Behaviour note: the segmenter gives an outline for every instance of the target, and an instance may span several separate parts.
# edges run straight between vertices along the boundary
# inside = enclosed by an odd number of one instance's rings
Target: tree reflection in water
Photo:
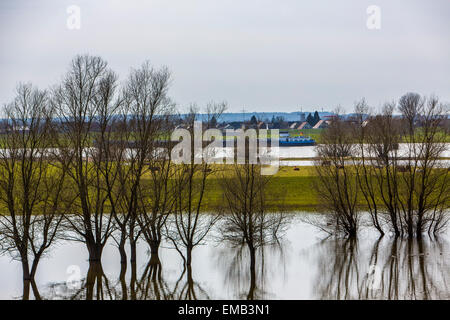
[[[194,255],[192,267],[183,268],[180,260],[178,265],[170,264],[171,269],[165,270],[170,260],[164,258],[152,259],[150,255],[145,257],[148,262],[138,266],[134,263],[128,268],[118,269],[114,276],[106,274],[101,264],[92,262],[83,279],[71,285],[64,282],[37,287],[35,283],[24,283],[24,287],[38,299],[78,299],[101,300],[115,299],[136,300],[146,299],[187,300],[216,298],[235,299],[268,299],[280,297],[299,297],[295,287],[301,288],[312,299],[450,299],[450,247],[448,241],[437,239],[432,240],[427,238],[410,240],[386,237],[378,239],[366,237],[358,240],[330,239],[323,240],[308,248],[302,250],[303,254],[299,256],[295,254],[298,249],[299,240],[289,236],[282,244],[265,245],[257,249],[255,263],[251,264],[250,253],[247,246],[222,242],[216,246],[212,246],[201,255]],[[298,270],[304,266],[308,273],[312,270],[311,276],[298,276]],[[201,266],[204,259],[211,259],[211,265]],[[196,276],[195,267],[200,269],[202,274]],[[286,287],[286,279],[291,284]]]
[[[111,300],[120,299],[121,296],[120,287],[113,284],[104,272],[101,262],[91,261],[85,278],[80,280],[78,283],[74,283],[69,286],[65,282],[61,283],[53,283],[47,286],[45,290],[44,299],[82,300]]]
[[[85,278],[73,286],[69,286],[65,283],[55,283],[46,287],[44,299],[90,300],[114,300],[118,299],[127,300],[187,300],[210,299],[209,294],[194,279],[192,273],[192,267],[187,267],[182,270],[178,279],[170,283],[165,279],[162,265],[159,259],[152,255],[139,274],[137,268],[136,263],[131,263],[131,273],[129,277],[130,281],[127,283],[126,267],[122,266],[118,281],[111,281],[104,272],[101,263],[90,263],[87,273]],[[33,288],[37,293],[37,288],[34,284]]]
[[[199,300],[199,299],[203,300],[210,299],[210,295],[198,282],[194,281],[192,274],[192,267],[187,265],[183,270],[173,289],[173,298],[177,300]]]
[[[361,241],[348,239],[325,240],[312,248],[316,255],[317,267],[317,274],[314,285],[316,298],[325,299],[448,299],[450,295],[449,287],[450,275],[450,264],[444,253],[449,251],[448,243],[444,241],[421,239],[405,239],[384,237],[372,242],[367,249],[362,247]]]
[[[224,248],[220,250],[216,251],[216,261],[217,265],[221,270],[224,277],[224,283],[232,293],[228,298],[245,299],[249,300],[268,299],[274,296],[270,292],[270,280],[274,273],[281,274],[286,264],[283,243],[277,241],[277,243],[260,247],[256,252],[256,263],[252,264],[249,250],[246,245]]]
[[[151,255],[150,259],[143,269],[141,275],[137,279],[133,275],[131,278],[131,291],[130,295],[132,300],[146,300],[150,299],[155,300],[168,300],[172,299],[171,293],[168,285],[163,276],[163,270],[161,262],[158,256]],[[135,270],[132,274],[136,274]]]

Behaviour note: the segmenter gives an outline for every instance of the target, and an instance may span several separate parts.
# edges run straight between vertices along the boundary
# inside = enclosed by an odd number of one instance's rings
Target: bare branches
[[[24,279],[28,284],[24,289],[23,299],[28,299],[29,290],[29,283],[33,282],[40,259],[58,237],[64,210],[65,185],[64,180],[65,172],[52,167],[48,159],[48,149],[50,145],[50,124],[53,113],[48,101],[47,93],[34,88],[29,84],[20,84],[17,89],[16,99],[5,108],[6,118],[6,131],[2,138],[2,149],[0,153],[0,201],[3,208],[0,214],[0,231],[2,239],[2,249],[11,253],[13,257],[21,261]]]
[[[396,103],[388,103],[384,105],[381,113],[368,117],[364,126],[358,126],[355,131],[358,142],[358,153],[353,159],[353,164],[357,173],[359,185],[367,207],[371,215],[374,226],[384,235],[385,226],[397,236],[420,237],[425,233],[435,234],[442,230],[448,221],[448,172],[449,168],[442,161],[442,156],[447,149],[446,139],[448,135],[448,128],[444,126],[447,116],[445,108],[436,97],[423,98],[417,94],[408,93],[401,98],[398,104],[398,108],[402,113],[400,117],[394,115]],[[356,110],[362,109],[357,105]]]
[[[109,148],[107,140],[111,135],[111,129],[109,121],[120,105],[120,101],[115,100],[116,83],[117,77],[113,72],[107,69],[107,63],[98,57],[86,56],[78,56],[73,59],[71,66],[62,83],[54,92],[53,104],[56,109],[60,122],[55,139],[58,147],[57,158],[60,164],[67,172],[78,192],[76,204],[73,208],[74,214],[70,215],[68,223],[87,245],[91,261],[99,261],[103,248],[111,233],[113,220],[107,207],[108,193],[105,187],[105,181],[102,172],[108,169],[108,163],[104,167],[105,162],[103,157]],[[97,148],[92,149],[92,139],[97,142]],[[94,134],[97,130],[100,134]]]
[[[314,186],[325,209],[329,213],[325,222],[320,222],[320,228],[333,233],[344,235],[350,237],[355,237],[359,226],[360,215],[358,186],[358,179],[354,169],[348,162],[355,154],[353,123],[347,122],[340,118],[338,111],[329,127],[323,134],[323,144],[317,146],[317,152],[320,158],[315,164],[315,170],[318,177],[318,181]]]
[[[189,114],[183,120],[183,125],[190,131],[191,141],[191,155],[190,162],[179,164],[173,167],[174,173],[174,184],[175,200],[173,213],[173,218],[170,225],[166,229],[167,235],[183,258],[186,266],[190,266],[192,258],[192,251],[195,246],[200,245],[220,216],[216,214],[201,214],[202,209],[205,201],[205,193],[208,192],[209,177],[215,172],[214,167],[202,158],[199,160],[203,155],[196,153],[194,137],[195,122],[197,121],[199,116],[198,111],[195,107],[191,107]],[[214,118],[218,119],[225,108],[225,103],[218,104],[210,103],[207,108],[208,114],[208,119]],[[185,254],[183,254],[183,249],[185,249]]]

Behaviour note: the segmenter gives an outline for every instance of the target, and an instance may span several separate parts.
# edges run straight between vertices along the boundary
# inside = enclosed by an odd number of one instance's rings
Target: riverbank
[[[292,167],[280,167],[278,173],[270,177],[270,181],[268,187],[268,193],[272,196],[267,200],[268,211],[278,211],[282,210],[289,211],[303,211],[314,212],[318,210],[319,202],[317,194],[314,190],[313,185],[317,178],[314,167],[301,167],[296,170]],[[215,176],[211,176],[208,180],[208,185],[206,194],[204,211],[211,211],[218,207],[223,201],[219,178]]]
[[[270,180],[267,189],[267,197],[266,201],[267,207],[267,211],[274,212],[296,212],[300,211],[311,212],[323,212],[319,196],[313,185],[319,180],[314,166],[281,166],[276,174],[268,177]],[[204,212],[214,212],[223,205],[224,201],[220,182],[223,176],[223,173],[227,171],[232,172],[232,167],[225,165],[212,165],[211,169],[212,173],[207,177],[207,185],[201,210]],[[143,178],[143,187],[149,187],[150,179],[150,171]],[[3,202],[0,205],[0,211],[6,214],[7,208]],[[366,204],[361,196],[361,207]],[[108,207],[107,201],[104,206]],[[76,190],[75,185],[72,190]]]
[[[323,212],[324,209],[319,196],[313,185],[318,181],[318,176],[314,166],[299,166],[295,167],[289,166],[282,166],[276,174],[270,177],[270,181],[267,188],[267,194],[269,195],[266,199],[267,211],[272,212],[296,212],[300,211],[309,212]],[[208,178],[207,186],[202,211],[207,212],[216,211],[224,202],[220,182],[220,175],[211,174]],[[361,193],[360,202],[361,208],[366,208],[366,203]],[[380,196],[378,197],[380,207],[383,206]]]

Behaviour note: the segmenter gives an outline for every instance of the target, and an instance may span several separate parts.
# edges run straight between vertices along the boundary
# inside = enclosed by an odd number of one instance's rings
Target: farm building
[[[306,121],[303,122],[299,125],[297,129],[299,130],[306,129],[312,129],[312,126]]]
[[[328,122],[325,120],[321,120],[312,128],[314,129],[318,129],[327,128],[328,126]]]

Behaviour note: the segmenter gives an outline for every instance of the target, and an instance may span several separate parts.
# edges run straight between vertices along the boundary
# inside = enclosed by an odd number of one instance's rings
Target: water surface
[[[151,263],[147,245],[144,241],[138,244],[138,262],[135,268],[128,264],[125,276],[120,278],[121,267],[117,249],[112,242],[106,246],[102,259],[101,272],[89,268],[86,248],[82,243],[59,242],[41,262],[36,280],[41,297],[45,299],[123,299],[290,299],[450,299],[450,261],[449,232],[444,233],[439,239],[405,240],[385,236],[381,239],[370,229],[363,230],[357,241],[329,238],[325,239],[314,227],[302,221],[306,213],[294,214],[287,230],[279,245],[272,245],[258,251],[255,270],[250,270],[249,255],[246,247],[233,247],[228,244],[217,241],[218,230],[213,231],[205,244],[194,249],[192,269],[186,270],[178,253],[166,243],[162,244],[159,264]],[[4,254],[0,259],[0,299],[20,299],[22,294],[21,264]]]

